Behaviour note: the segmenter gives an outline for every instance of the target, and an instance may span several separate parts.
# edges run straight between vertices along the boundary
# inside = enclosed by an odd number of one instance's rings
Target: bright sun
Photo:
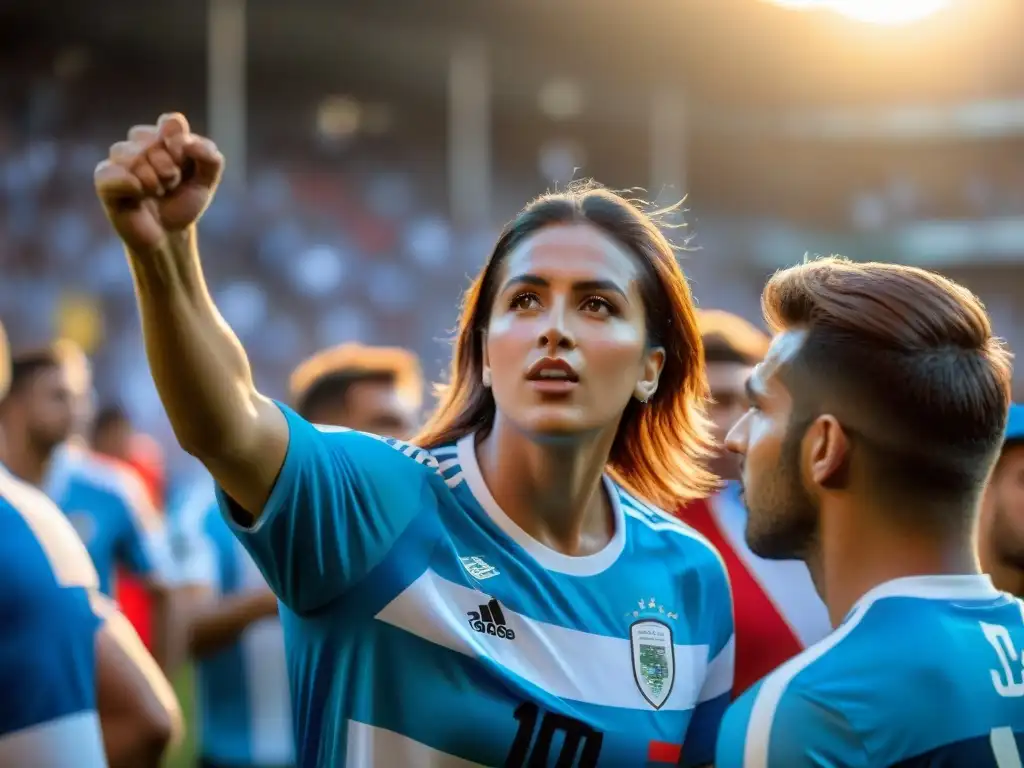
[[[868,23],[891,25],[905,24],[921,20],[936,13],[949,5],[950,0],[770,0],[778,5],[797,10],[829,10],[855,20]]]

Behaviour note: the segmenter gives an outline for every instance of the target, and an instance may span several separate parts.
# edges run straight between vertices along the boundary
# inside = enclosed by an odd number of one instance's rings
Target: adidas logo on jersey
[[[503,613],[497,600],[492,598],[488,603],[479,606],[479,611],[471,611],[467,612],[470,627],[478,633],[496,636],[503,639],[515,640],[515,632],[508,626]]]

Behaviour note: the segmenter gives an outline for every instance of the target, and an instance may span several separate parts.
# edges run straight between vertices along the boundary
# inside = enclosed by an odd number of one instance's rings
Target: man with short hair
[[[299,365],[290,378],[289,387],[291,399],[297,412],[314,423],[343,425],[354,430],[403,438],[412,433],[422,400],[423,380],[420,364],[416,356],[407,350],[395,347],[375,347],[348,343],[319,352]]]
[[[997,588],[1019,597],[1024,597],[1024,405],[1012,404],[1010,409],[1003,446],[984,495],[979,522],[979,553],[983,571],[990,574]]]
[[[57,768],[158,767],[166,747],[181,724],[179,708],[169,685],[117,609],[99,593],[97,573],[84,547],[62,513],[36,488],[16,478],[0,463],[0,690],[0,765]],[[16,367],[21,388],[26,386],[26,376],[40,376],[34,413],[21,414],[25,427],[14,435],[14,448],[38,457],[58,442],[70,416],[63,390],[44,354],[21,359]],[[6,397],[11,375],[6,338],[0,325],[0,398]]]
[[[925,270],[882,263],[857,264],[831,257],[789,268],[770,278],[761,301],[774,336],[770,349],[746,383],[751,407],[730,432],[726,444],[741,457],[741,478],[748,511],[746,538],[752,551],[765,558],[805,560],[837,629],[748,690],[728,711],[719,734],[715,768],[805,768],[825,766],[959,766],[981,768],[1020,766],[1024,737],[1024,603],[998,591],[979,569],[974,543],[978,506],[1002,443],[1010,399],[1011,357],[995,336],[982,304],[963,287]]]
[[[733,693],[735,697],[793,656],[824,637],[831,629],[826,609],[816,592],[805,564],[796,560],[768,560],[755,555],[744,540],[747,512],[741,499],[736,456],[723,447],[726,435],[749,408],[744,386],[754,366],[761,362],[769,344],[768,336],[741,317],[719,310],[703,310],[698,315],[712,400],[707,411],[720,449],[710,464],[723,483],[716,495],[684,505],[679,511],[680,518],[704,535],[719,550],[728,569],[734,600],[736,639],[736,661]]]
[[[294,761],[283,637],[277,614],[277,601],[250,556],[229,529],[217,506],[212,480],[198,484],[171,515],[172,538],[183,580],[205,588],[192,594],[189,615],[180,625],[191,655],[196,659],[201,768],[268,768],[289,765]],[[347,344],[320,352],[298,366],[290,380],[291,400],[298,412],[313,422],[404,438],[413,428],[423,388],[418,359],[406,350]]]
[[[124,409],[117,405],[106,405],[99,409],[91,426],[91,438],[90,442],[93,449],[99,453],[126,463],[130,461],[132,440],[134,435],[134,429],[130,419]]]
[[[98,575],[101,593],[113,596],[115,565],[121,565],[144,580],[157,606],[161,625],[165,623],[171,591],[175,577],[163,530],[163,521],[137,474],[95,455],[85,446],[69,442],[80,415],[77,394],[60,348],[45,348],[13,356],[10,390],[0,403],[0,423],[5,437],[4,460],[9,470],[20,479],[44,491],[66,515],[87,548]],[[163,631],[155,633],[154,654],[162,665],[172,664],[174,654],[166,645]]]

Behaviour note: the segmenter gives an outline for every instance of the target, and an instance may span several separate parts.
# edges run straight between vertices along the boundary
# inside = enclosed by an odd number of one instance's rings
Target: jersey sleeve
[[[349,430],[314,426],[287,407],[279,404],[289,426],[289,445],[284,463],[262,514],[251,528],[238,524],[234,503],[218,488],[220,506],[232,528],[259,567],[273,592],[298,615],[327,605],[362,579],[382,561],[417,516],[434,502],[432,478],[437,478],[437,461],[427,452],[401,442]]]
[[[710,551],[707,573],[703,581],[705,594],[702,604],[706,606],[708,649],[708,665],[697,703],[689,723],[683,745],[683,766],[703,766],[713,763],[716,741],[723,718],[729,706],[733,684],[735,661],[735,638],[731,589],[725,567],[718,553],[708,544]]]
[[[796,688],[784,688],[776,675],[771,675],[744,694],[727,712],[719,734],[714,768],[830,768],[837,765],[846,768],[865,768],[871,764],[859,736],[850,725],[847,717],[828,703],[827,698]]]

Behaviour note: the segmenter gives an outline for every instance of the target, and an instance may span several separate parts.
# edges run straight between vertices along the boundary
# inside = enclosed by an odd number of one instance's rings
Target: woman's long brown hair
[[[638,257],[644,266],[640,289],[646,311],[649,344],[664,347],[666,358],[657,391],[646,405],[631,399],[625,410],[607,463],[610,475],[635,496],[668,510],[684,501],[708,494],[716,481],[705,465],[713,447],[704,413],[708,391],[704,368],[702,344],[690,289],[671,245],[655,222],[664,211],[645,214],[637,204],[591,182],[579,183],[562,192],[545,194],[530,203],[504,228],[487,263],[465,294],[456,336],[449,383],[438,387],[439,405],[413,442],[425,448],[448,444],[472,432],[488,433],[493,423],[496,407],[491,390],[482,384],[483,345],[503,261],[520,242],[542,228],[561,224],[588,223],[609,235]]]

